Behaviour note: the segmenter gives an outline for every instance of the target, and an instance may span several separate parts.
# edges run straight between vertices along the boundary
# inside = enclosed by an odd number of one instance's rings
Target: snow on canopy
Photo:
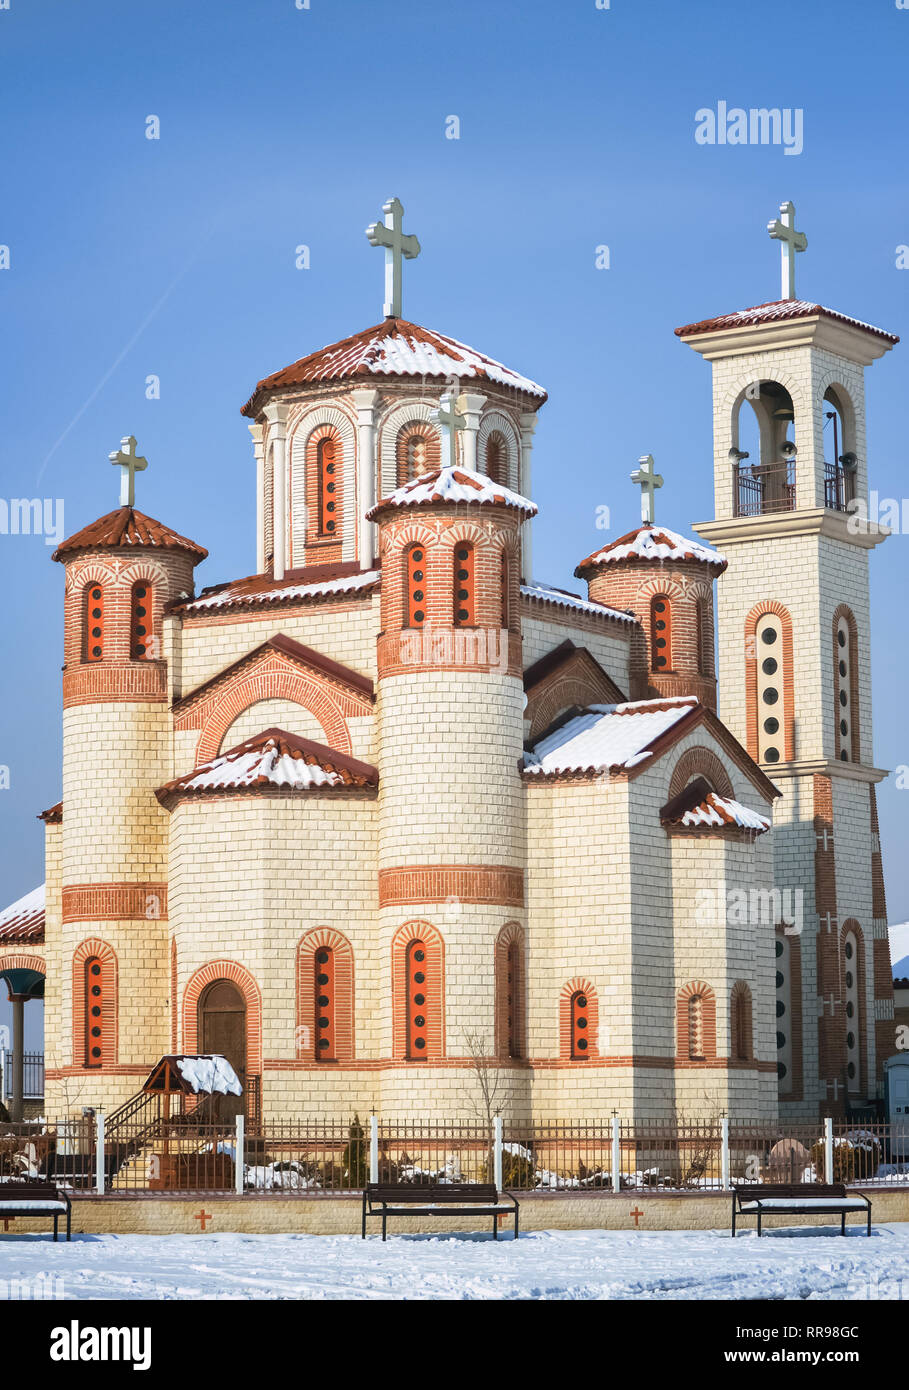
[[[487,476],[460,466],[446,466],[418,475],[379,501],[366,515],[369,520],[388,506],[402,507],[443,502],[502,505],[521,511],[528,517],[536,515],[538,509],[535,504],[517,493],[493,481]]]
[[[38,943],[43,941],[45,920],[45,884],[41,885],[13,903],[0,913],[0,942]]]
[[[552,586],[538,583],[521,585],[520,594],[526,598],[581,612],[610,617],[635,626],[640,620],[632,613],[612,608],[598,602],[583,599],[579,596]]]
[[[179,605],[179,611],[188,613],[234,607],[299,602],[369,589],[378,584],[381,575],[377,569],[308,582],[275,582],[267,576],[256,575],[213,587],[196,598]]]
[[[671,699],[629,702],[611,705],[591,705],[542,739],[523,756],[525,773],[545,776],[565,772],[592,773],[613,768],[631,768],[652,756],[651,744],[700,707],[695,697],[678,697]]]
[[[751,830],[759,834],[769,830],[771,825],[770,819],[754,811],[733,799],[722,797],[711,791],[698,805],[684,812],[678,819],[676,823],[686,827],[719,827],[729,825]]]
[[[374,767],[330,748],[273,727],[253,737],[236,747],[159,788],[155,794],[165,806],[178,796],[219,792],[224,790],[247,791],[270,787],[293,791],[303,791],[318,788],[352,786],[364,787],[377,785],[379,775]]]
[[[175,1058],[175,1063],[184,1079],[189,1083],[195,1093],[214,1094],[212,1093],[242,1095],[242,1086],[231,1064],[222,1055],[212,1054],[210,1055],[182,1056]]]

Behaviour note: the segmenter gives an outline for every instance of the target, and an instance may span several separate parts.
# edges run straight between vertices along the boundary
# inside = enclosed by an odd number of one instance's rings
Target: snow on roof
[[[269,787],[292,791],[348,786],[377,786],[378,773],[375,768],[327,747],[272,727],[185,775],[169,782],[157,790],[156,796],[164,805],[175,796],[211,793],[227,790],[252,791]]]
[[[699,707],[695,697],[687,696],[670,699],[628,702],[611,705],[592,705],[570,718],[524,753],[525,773],[545,776],[561,773],[591,773],[613,769],[630,769],[652,756],[652,744]]]
[[[589,556],[578,565],[576,573],[579,577],[586,568],[605,563],[644,561],[677,561],[698,562],[714,566],[720,571],[726,568],[727,562],[724,556],[715,550],[665,527],[645,524],[622,536]]]
[[[536,515],[538,509],[535,504],[517,493],[492,481],[489,477],[465,468],[448,466],[431,470],[412,479],[379,501],[366,515],[369,520],[389,506],[401,507],[444,502],[498,505],[504,505],[520,511],[529,517]]]
[[[734,826],[754,831],[760,835],[771,828],[771,820],[732,799],[722,797],[711,791],[697,806],[689,809],[679,816],[664,823],[679,824],[688,828]]]
[[[242,1087],[233,1067],[224,1056],[216,1054],[209,1055],[187,1056],[174,1057],[175,1063],[184,1079],[191,1085],[194,1093],[242,1095]]]
[[[178,605],[173,611],[189,614],[240,607],[300,602],[326,597],[366,591],[380,582],[380,570],[369,570],[334,577],[297,583],[277,582],[270,577],[261,575],[251,576],[205,590],[198,598]]]
[[[316,351],[259,381],[242,413],[250,417],[257,413],[262,393],[306,384],[372,376],[387,376],[487,381],[508,387],[545,401],[547,394],[543,387],[482,353],[448,336],[398,318],[389,318],[376,325]]]
[[[865,322],[832,310],[814,302],[791,299],[771,302],[682,326],[675,330],[675,334],[681,338],[704,333],[734,329],[738,327],[817,316],[828,318],[859,328],[885,339],[892,344],[899,342],[898,337]]]
[[[526,598],[600,616],[604,616],[634,625],[640,620],[633,614],[621,610],[617,610],[596,602],[585,600],[574,594],[545,584],[521,585],[520,593]]]
[[[45,884],[41,885],[12,904],[0,913],[0,943],[15,942],[33,944],[40,944],[44,939],[45,915]]]
[[[160,522],[126,505],[101,517],[62,542],[52,555],[52,560],[61,560],[65,556],[85,549],[133,547],[148,547],[185,550],[195,557],[193,563],[198,564],[208,556],[208,550],[174,531]]]

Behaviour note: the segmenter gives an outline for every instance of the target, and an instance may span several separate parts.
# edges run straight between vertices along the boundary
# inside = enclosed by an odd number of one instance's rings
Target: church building
[[[46,890],[0,916],[0,973],[18,1004],[45,988],[47,1115],[122,1105],[166,1054],[223,1053],[268,1122],[369,1113],[455,1121],[475,1116],[478,1071],[501,1072],[501,1108],[513,1120],[777,1118],[811,1119],[875,1097],[894,1028],[872,744],[868,556],[883,532],[856,526],[852,501],[868,493],[863,370],[899,341],[889,333],[795,295],[794,256],[805,247],[788,203],[770,231],[783,244],[782,298],[676,329],[679,339],[712,365],[716,514],[691,536],[656,523],[653,501],[661,480],[647,455],[632,476],[642,490],[642,525],[578,560],[582,594],[538,582],[532,567],[534,429],[546,390],[485,354],[401,317],[402,262],[420,252],[394,199],[367,235],[386,255],[385,318],[262,378],[243,407],[255,456],[257,572],[195,592],[193,576],[207,549],[135,508],[135,475],[146,466],[131,436],[111,458],[122,472],[121,506],[67,538],[53,554],[65,577],[62,800],[45,812]]]

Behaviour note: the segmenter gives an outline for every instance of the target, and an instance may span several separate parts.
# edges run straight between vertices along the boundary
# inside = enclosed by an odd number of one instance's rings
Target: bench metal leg
[[[365,1193],[364,1195],[362,1209],[362,1215],[361,1238],[365,1239],[366,1237],[367,1203]]]
[[[383,1242],[386,1241],[387,1223],[387,1217],[386,1210],[383,1206],[382,1219],[382,1238]]]
[[[871,1235],[871,1209],[869,1205],[867,1216],[867,1236],[870,1237]]]
[[[53,1237],[54,1242],[56,1242],[58,1238],[58,1226],[59,1216],[55,1215],[53,1219],[54,1226]]]
[[[71,1239],[71,1207],[68,1206],[66,1216],[66,1239],[68,1243]]]
[[[762,1212],[758,1211],[757,1216],[757,1233],[759,1239],[762,1235],[761,1218],[761,1213]]]
[[[846,1215],[844,1211],[841,1215],[841,1235],[845,1237],[846,1229]]]
[[[732,1224],[731,1237],[735,1239],[736,1233],[736,1214],[735,1199],[733,1199],[732,1216]]]
[[[514,1239],[517,1240],[519,1235],[519,1209],[516,1204],[514,1214]]]
[[[498,1238],[498,1215],[492,1217],[493,1227],[493,1235],[495,1240],[499,1239]]]

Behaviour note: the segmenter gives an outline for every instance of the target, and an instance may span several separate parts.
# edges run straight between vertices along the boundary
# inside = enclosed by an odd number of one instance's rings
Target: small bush
[[[870,1133],[855,1131],[843,1138],[833,1140],[833,1182],[846,1184],[873,1178],[877,1173],[880,1162],[880,1144]],[[812,1148],[811,1155],[814,1168],[820,1180],[825,1172],[825,1143],[819,1140]]]

